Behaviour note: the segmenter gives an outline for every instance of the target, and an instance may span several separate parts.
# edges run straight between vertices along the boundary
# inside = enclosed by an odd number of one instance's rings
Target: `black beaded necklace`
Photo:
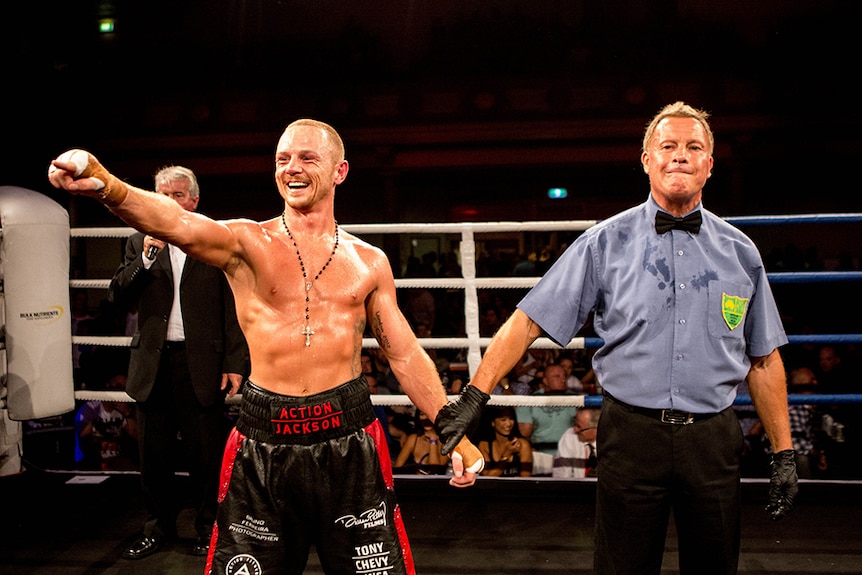
[[[309,314],[310,304],[309,293],[314,283],[321,275],[331,262],[339,245],[339,231],[337,221],[335,221],[335,226],[334,245],[329,257],[323,266],[310,282],[308,276],[304,263],[297,245],[293,236],[288,227],[285,216],[285,211],[281,215],[283,225],[295,249],[296,254],[300,264],[304,280],[305,288],[305,325],[302,334],[306,338],[305,343],[306,347],[310,346],[311,341],[311,337],[315,332],[309,328]]]

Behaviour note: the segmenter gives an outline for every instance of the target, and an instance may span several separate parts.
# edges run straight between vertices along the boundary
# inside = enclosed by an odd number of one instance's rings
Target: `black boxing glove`
[[[768,495],[769,502],[766,508],[773,520],[779,520],[786,516],[792,509],[794,500],[798,492],[798,480],[795,461],[795,451],[791,449],[773,454],[771,462],[771,474]]]
[[[473,433],[478,427],[484,407],[491,397],[474,386],[468,385],[456,399],[441,408],[437,415],[434,425],[437,432],[443,443],[441,454],[446,455],[456,447],[462,438]]]

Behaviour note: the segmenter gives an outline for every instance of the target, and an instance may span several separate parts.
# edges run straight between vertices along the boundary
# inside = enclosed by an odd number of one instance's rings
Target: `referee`
[[[758,250],[750,239],[703,207],[702,190],[713,169],[713,136],[705,113],[679,101],[662,109],[646,128],[641,163],[651,185],[647,201],[607,219],[583,233],[518,305],[517,309],[495,335],[463,399],[450,407],[449,417],[469,420],[474,398],[481,398],[511,369],[531,343],[542,334],[565,346],[594,312],[594,328],[604,342],[593,358],[594,371],[605,392],[597,438],[598,467],[595,572],[599,574],[660,574],[669,517],[672,512],[679,535],[679,561],[681,574],[736,574],[740,544],[740,456],[744,441],[732,405],[739,385],[745,380],[774,450],[767,511],[778,520],[790,511],[798,485],[790,436],[784,368],[777,348],[788,343]]]

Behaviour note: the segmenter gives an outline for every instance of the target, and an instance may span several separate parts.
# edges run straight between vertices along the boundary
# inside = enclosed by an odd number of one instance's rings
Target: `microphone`
[[[148,249],[146,253],[146,258],[150,260],[154,260],[156,256],[159,251],[159,248],[154,245],[151,245]]]

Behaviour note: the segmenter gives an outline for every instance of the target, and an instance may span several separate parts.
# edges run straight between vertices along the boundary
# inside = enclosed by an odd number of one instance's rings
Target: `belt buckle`
[[[692,413],[684,412],[672,409],[663,409],[661,412],[661,422],[670,424],[687,425],[694,422],[694,416]]]

